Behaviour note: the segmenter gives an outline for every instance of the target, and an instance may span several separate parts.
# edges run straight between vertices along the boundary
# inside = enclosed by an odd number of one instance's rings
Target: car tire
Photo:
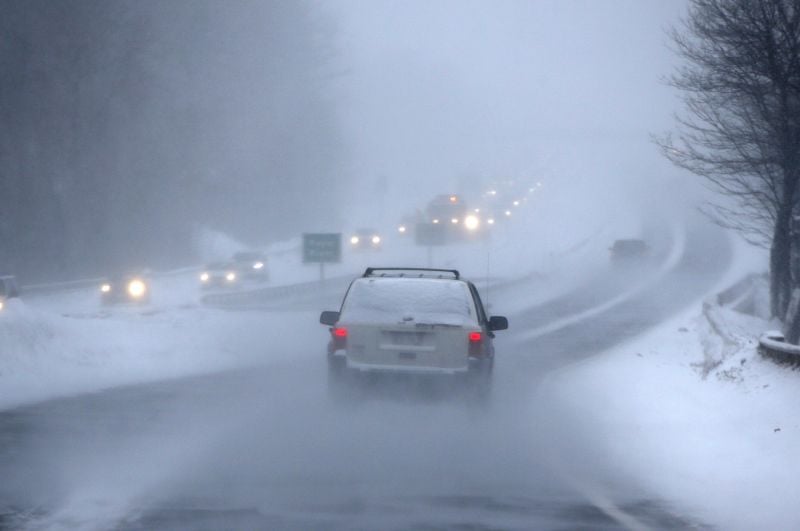
[[[328,355],[327,366],[328,366],[327,375],[327,386],[329,398],[337,402],[344,402],[352,399],[354,393],[353,376],[348,368],[344,357]]]
[[[468,400],[471,404],[482,405],[487,405],[491,399],[492,384],[493,364],[493,358],[480,361],[471,365],[467,374],[466,390]]]

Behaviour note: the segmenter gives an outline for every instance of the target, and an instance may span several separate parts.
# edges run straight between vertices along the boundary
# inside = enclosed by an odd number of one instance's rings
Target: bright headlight
[[[143,281],[138,279],[134,279],[128,283],[127,290],[130,296],[134,298],[138,298],[143,296],[146,291],[146,286]]]
[[[254,268],[252,269],[258,270],[262,269],[264,267],[264,263],[259,261],[260,262],[255,262],[252,267]]]
[[[495,222],[496,221],[492,218],[489,218],[487,221],[487,222],[489,225],[493,225]]]
[[[0,310],[1,312],[4,308],[4,302],[2,301],[0,301]]]
[[[459,220],[458,218],[452,218],[451,221],[452,224],[458,224]]]
[[[209,273],[205,272],[200,275],[200,279],[202,282],[206,282],[209,281],[210,277]]]
[[[352,236],[350,239],[350,243],[353,245],[357,245],[358,244],[360,240],[358,236]]]
[[[437,224],[439,223],[439,219],[433,219],[432,222],[433,224]]]
[[[398,227],[398,232],[401,233],[405,233],[406,231],[406,227],[403,225],[402,225]]]
[[[225,277],[226,279],[226,280],[231,282],[235,280],[236,278],[236,274],[233,272],[228,272]]]
[[[374,235],[376,236],[372,236],[371,240],[372,244],[376,245],[380,244],[381,240],[380,236]]]
[[[102,293],[107,293],[111,291],[111,285],[107,283],[103,284],[102,284],[100,289]]]
[[[471,231],[475,230],[479,227],[480,221],[478,217],[473,215],[467,215],[464,220],[464,225],[467,229]]]

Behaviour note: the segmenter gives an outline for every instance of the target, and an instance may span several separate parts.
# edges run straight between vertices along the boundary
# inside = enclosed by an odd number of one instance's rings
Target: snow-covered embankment
[[[797,406],[800,401],[800,374],[761,357],[757,352],[759,334],[776,325],[761,318],[738,312],[730,306],[719,306],[711,295],[745,274],[752,263],[740,258],[738,265],[708,293],[705,305],[700,302],[655,330],[596,357],[558,372],[543,386],[541,400],[560,411],[573,436],[577,434],[589,441],[594,455],[555,456],[554,463],[578,485],[582,485],[580,463],[602,463],[609,470],[609,478],[627,478],[626,482],[641,485],[645,496],[674,503],[674,510],[723,529],[800,529],[800,512],[796,507],[796,494],[800,486],[800,465],[796,459],[800,436]]]

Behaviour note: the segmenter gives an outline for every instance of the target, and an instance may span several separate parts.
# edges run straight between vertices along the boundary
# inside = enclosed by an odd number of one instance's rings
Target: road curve
[[[698,222],[688,233],[685,250],[677,266],[647,283],[614,306],[587,319],[533,338],[518,332],[586,310],[630,287],[629,275],[606,269],[572,292],[514,316],[513,331],[499,339],[494,398],[488,407],[468,406],[447,391],[407,388],[385,400],[378,396],[359,404],[332,404],[327,398],[322,354],[297,352],[297,359],[280,365],[129,387],[0,412],[0,529],[377,529],[532,529],[618,529],[629,524],[624,515],[651,528],[682,529],[699,523],[654,498],[642,498],[636,486],[608,475],[608,469],[588,461],[583,472],[621,512],[615,515],[558,473],[551,460],[563,457],[565,448],[580,457],[582,440],[556,440],[548,433],[560,433],[557,416],[541,415],[548,405],[536,403],[536,389],[545,374],[590,356],[652,326],[696,300],[728,267],[731,253],[720,230]],[[309,312],[298,312],[298,319],[310,319]]]

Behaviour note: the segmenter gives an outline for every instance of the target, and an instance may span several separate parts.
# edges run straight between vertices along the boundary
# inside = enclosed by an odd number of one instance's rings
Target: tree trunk
[[[786,324],[784,328],[784,335],[787,342],[791,344],[797,345],[800,340],[800,289],[795,289],[792,294],[786,318]]]
[[[785,322],[786,314],[791,296],[792,285],[791,278],[791,208],[783,205],[779,210],[774,229],[774,234],[770,254],[770,291],[772,316]]]

